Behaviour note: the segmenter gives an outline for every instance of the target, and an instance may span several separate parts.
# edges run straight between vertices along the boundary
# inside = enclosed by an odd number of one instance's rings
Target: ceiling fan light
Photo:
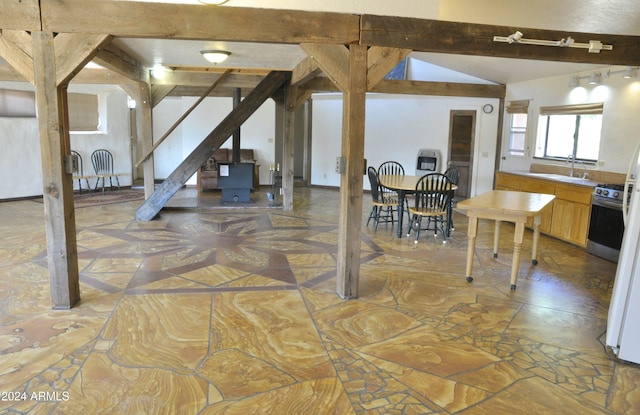
[[[218,64],[226,60],[232,53],[227,51],[221,50],[204,50],[200,52],[204,58],[211,63]]]

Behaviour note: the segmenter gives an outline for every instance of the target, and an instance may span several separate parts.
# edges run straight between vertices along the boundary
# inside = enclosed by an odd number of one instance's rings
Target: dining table
[[[380,185],[384,187],[397,192],[398,196],[398,223],[397,236],[398,238],[402,237],[404,206],[405,200],[407,195],[415,193],[416,186],[418,182],[424,175],[417,176],[413,175],[380,175],[379,178]],[[447,218],[447,231],[451,230],[451,202],[448,207]],[[451,190],[457,190],[458,186],[454,184],[451,185]]]
[[[515,191],[493,190],[465,200],[458,202],[455,208],[465,211],[468,218],[468,245],[466,263],[466,277],[468,282],[473,282],[472,272],[479,219],[488,219],[494,221],[494,237],[493,254],[494,258],[498,256],[498,246],[500,225],[502,221],[506,221],[515,223],[513,254],[510,281],[511,291],[516,289],[525,226],[529,217],[533,219],[532,264],[537,266],[537,247],[540,233],[541,213],[554,199],[556,195]]]

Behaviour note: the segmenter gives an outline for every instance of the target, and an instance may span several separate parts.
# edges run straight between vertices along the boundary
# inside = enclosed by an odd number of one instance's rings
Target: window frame
[[[529,100],[519,100],[517,101],[510,101],[508,105],[505,108],[506,113],[509,114],[509,133],[507,151],[509,156],[512,157],[525,158],[527,146],[527,136],[529,117],[528,111],[529,109]],[[513,144],[513,138],[515,133],[524,135],[523,144],[521,154],[519,149],[514,149]],[[520,114],[526,116],[524,127],[514,127],[514,116]],[[520,131],[515,131],[517,129]]]
[[[603,103],[594,103],[590,104],[584,104],[561,106],[545,107],[541,107],[538,122],[538,134],[537,132],[534,154],[534,158],[538,159],[555,160],[566,160],[568,156],[573,157],[574,160],[586,163],[597,163],[598,157],[594,158],[590,158],[578,157],[578,152],[580,145],[580,135],[581,117],[596,115],[602,117],[603,111]],[[573,138],[571,154],[566,156],[548,154],[549,131],[552,126],[552,116],[571,116],[575,117],[574,122]],[[598,145],[598,154],[599,154],[602,135],[602,119],[601,117]],[[537,149],[541,148],[541,154]]]

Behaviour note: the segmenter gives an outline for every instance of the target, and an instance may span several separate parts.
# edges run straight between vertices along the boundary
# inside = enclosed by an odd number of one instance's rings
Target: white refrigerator
[[[625,227],[609,310],[606,338],[606,345],[612,348],[620,359],[635,363],[640,363],[640,181],[637,177],[640,170],[640,163],[638,159],[640,148],[640,143],[630,162],[625,185],[625,195],[629,186],[633,186],[629,202],[623,208]]]

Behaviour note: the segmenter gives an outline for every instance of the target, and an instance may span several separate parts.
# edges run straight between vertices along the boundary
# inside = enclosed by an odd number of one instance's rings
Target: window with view
[[[512,156],[525,156],[526,128],[528,115],[525,113],[518,113],[516,114],[511,114],[511,121],[509,145],[509,154]]]
[[[528,112],[529,100],[521,100],[519,101],[512,101],[506,106],[505,110],[510,116],[510,124],[508,148],[508,153],[510,156],[525,157],[527,123],[528,119]]]
[[[538,131],[534,156],[539,158],[564,159],[571,157],[578,160],[593,162],[597,161],[599,153],[602,121],[602,103],[597,104],[591,104],[557,107],[541,107],[538,125]]]

